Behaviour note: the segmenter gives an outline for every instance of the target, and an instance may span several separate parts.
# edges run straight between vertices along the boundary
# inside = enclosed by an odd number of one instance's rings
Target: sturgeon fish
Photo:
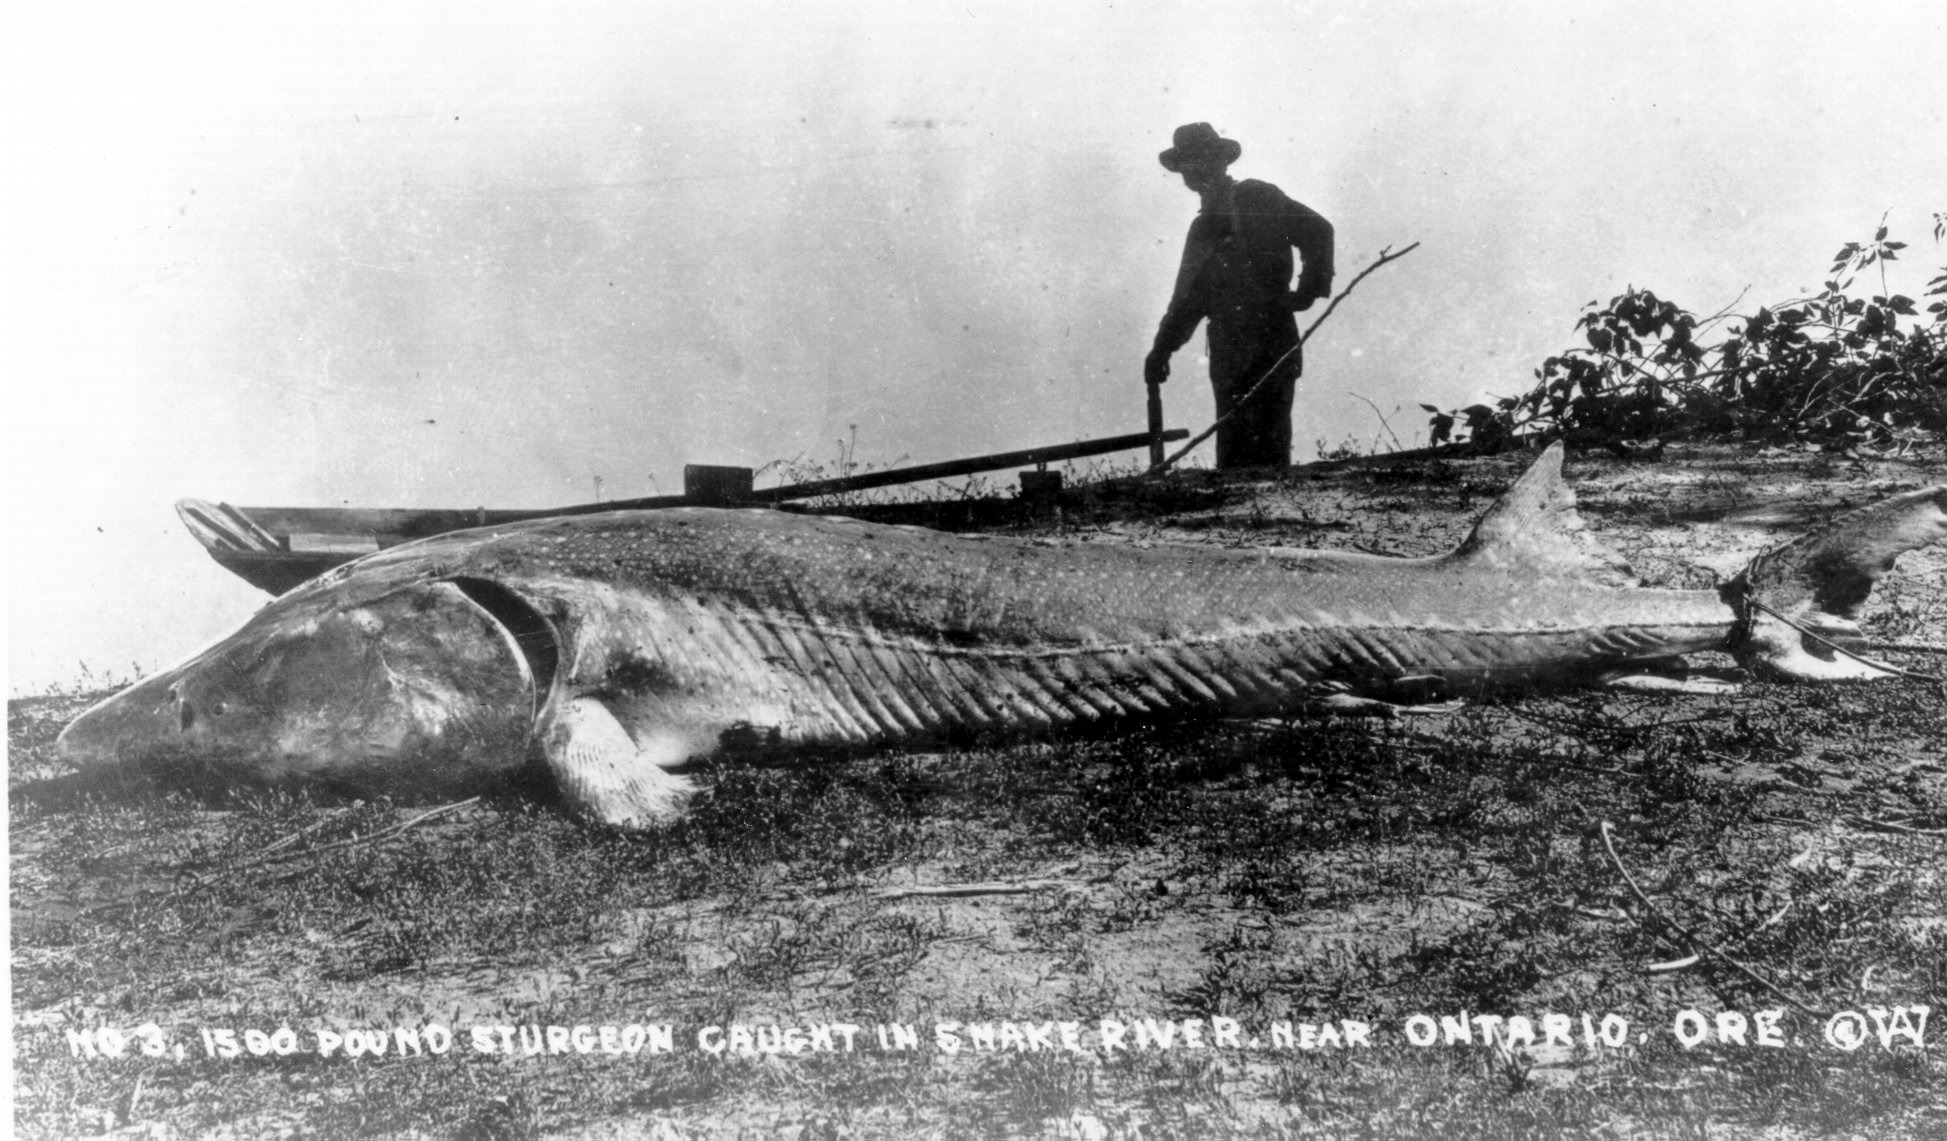
[[[87,711],[63,732],[58,748],[83,771],[135,766],[184,769],[203,778],[314,782],[357,793],[423,799],[474,791],[540,757],[571,805],[604,823],[642,827],[679,815],[691,784],[670,770],[728,748],[892,742],[967,730],[1047,727],[1102,718],[1286,712],[1326,687],[1370,695],[1429,678],[1453,694],[1586,683],[1635,662],[1727,649],[1747,666],[1792,679],[1829,680],[1884,676],[1879,667],[1825,648],[1859,638],[1855,619],[1873,584],[1901,552],[1947,538],[1947,483],[1854,512],[1755,560],[1717,591],[1632,586],[1622,563],[1583,537],[1558,445],[1546,451],[1450,554],[1422,559],[1337,552],[1050,544],[755,510],[622,511],[450,533],[385,550],[340,567],[272,601],[226,638]]]

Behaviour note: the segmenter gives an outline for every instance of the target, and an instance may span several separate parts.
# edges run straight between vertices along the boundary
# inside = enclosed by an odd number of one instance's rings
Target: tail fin
[[[1758,672],[1800,680],[1866,679],[1887,676],[1887,672],[1864,661],[1834,653],[1824,642],[1842,646],[1860,640],[1856,620],[1877,579],[1892,567],[1899,554],[1947,539],[1947,483],[1900,495],[1841,517],[1795,541],[1754,559],[1737,578],[1724,586],[1725,596],[1738,611],[1740,630],[1733,638],[1733,651],[1744,664]]]

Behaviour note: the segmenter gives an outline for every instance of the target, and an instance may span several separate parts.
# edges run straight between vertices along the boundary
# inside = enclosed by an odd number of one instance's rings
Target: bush
[[[1587,343],[1544,360],[1528,393],[1451,412],[1427,404],[1432,444],[1463,438],[1488,451],[1516,439],[1622,449],[1633,443],[1680,438],[1811,441],[1835,448],[1891,444],[1913,436],[1947,439],[1947,268],[1929,282],[1925,317],[1911,298],[1887,291],[1884,263],[1896,260],[1905,243],[1889,240],[1883,221],[1870,243],[1848,243],[1836,253],[1824,289],[1816,296],[1764,307],[1746,318],[1722,313],[1704,320],[1647,290],[1630,289],[1599,309],[1593,301],[1575,325]],[[1878,264],[1880,292],[1862,297],[1854,292],[1865,270]],[[1947,236],[1947,213],[1934,214],[1935,243]],[[1704,334],[1724,322],[1723,339],[1707,347]]]

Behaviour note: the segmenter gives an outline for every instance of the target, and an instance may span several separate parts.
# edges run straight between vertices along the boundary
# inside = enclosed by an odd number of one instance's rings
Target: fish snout
[[[165,679],[152,679],[104,700],[83,713],[58,735],[55,745],[57,755],[79,770],[95,770],[140,762],[154,756],[179,752],[187,745],[200,717],[195,704],[183,697],[176,686]]]

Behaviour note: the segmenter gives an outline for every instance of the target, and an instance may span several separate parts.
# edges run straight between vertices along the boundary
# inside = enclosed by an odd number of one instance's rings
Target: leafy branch
[[[1926,318],[1911,297],[1889,293],[1884,269],[1907,245],[1890,239],[1883,218],[1871,241],[1846,243],[1835,255],[1821,292],[1733,317],[1730,306],[1703,320],[1648,290],[1629,289],[1600,307],[1593,301],[1575,325],[1585,344],[1546,359],[1535,373],[1536,384],[1523,395],[1449,412],[1425,403],[1432,443],[1443,444],[1462,432],[1468,441],[1489,450],[1516,439],[1563,439],[1574,445],[1622,449],[1632,443],[1681,437],[1814,441],[1830,446],[1885,445],[1916,434],[1947,438],[1947,268],[1928,283]],[[1854,290],[1862,275],[1876,265],[1880,292],[1860,297]],[[1947,213],[1935,213],[1934,241],[1947,240]],[[1704,334],[1723,322],[1728,328],[1714,344],[1705,344]]]

